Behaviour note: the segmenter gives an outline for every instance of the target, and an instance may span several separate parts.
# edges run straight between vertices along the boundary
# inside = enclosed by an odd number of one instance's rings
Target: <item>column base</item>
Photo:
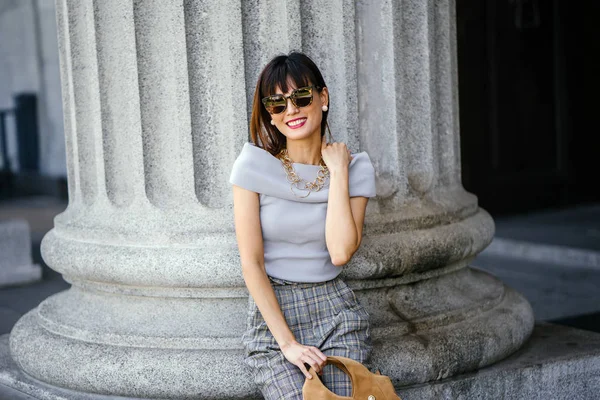
[[[43,328],[37,321],[37,308],[24,315],[17,323],[10,334],[11,357],[3,355],[4,363],[11,362],[12,373],[7,377],[0,377],[0,383],[9,384],[13,380],[36,390],[46,387],[49,393],[67,391],[67,399],[88,399],[75,393],[121,396],[125,398],[141,398],[162,399],[166,398],[189,399],[243,399],[256,397],[259,393],[253,384],[252,378],[244,363],[241,350],[229,349],[156,348],[111,345],[88,342],[53,333]],[[2,349],[8,347],[7,338],[3,336]],[[44,377],[45,382],[41,383],[37,377]],[[63,397],[47,397],[54,400]]]
[[[542,323],[537,324],[529,341],[517,352],[508,358],[496,364],[477,371],[437,382],[396,388],[403,400],[422,400],[446,398],[487,399],[539,399],[564,398],[593,399],[600,390],[600,334],[561,326]],[[105,396],[71,391],[61,388],[46,385],[29,377],[19,370],[9,355],[8,335],[0,336],[0,398],[21,399],[68,400],[141,399],[142,398]],[[180,397],[182,398],[220,398],[200,395],[194,397]],[[259,395],[248,395],[246,399],[261,399]],[[233,398],[226,396],[221,398]]]
[[[531,334],[534,324],[534,317],[531,307],[525,298],[488,273],[472,268],[464,268],[429,279],[377,289],[357,290],[358,295],[370,314],[373,341],[372,367],[391,377],[393,384],[400,386],[418,384],[443,379],[493,364],[511,355],[523,345]]]
[[[127,337],[126,332],[83,335],[82,331],[64,324],[72,320],[48,321],[54,310],[70,300],[68,291],[53,296],[21,318],[13,328],[10,338],[11,356],[17,366],[34,379],[79,392],[138,398],[153,398],[240,399],[259,395],[252,378],[244,363],[241,345],[214,337],[212,345],[206,341],[196,342],[160,335],[136,336],[148,327],[160,312],[144,312],[148,319],[136,320],[136,314],[130,311],[119,314],[107,313],[99,296],[91,315],[96,319],[94,327],[108,326],[116,318],[129,320],[131,332]],[[530,306],[524,298],[490,275],[470,268],[465,268],[438,277],[408,284],[374,288],[357,288],[357,293],[371,314],[374,345],[371,366],[388,375],[396,386],[416,384],[442,379],[492,364],[512,354],[526,341],[533,327],[533,317]],[[179,327],[183,323],[174,319],[179,313],[174,307],[170,324]],[[194,302],[195,308],[206,308],[206,303]],[[188,317],[195,324],[201,324],[203,319]],[[83,308],[78,315],[86,319]],[[111,295],[108,299],[123,299]]]
[[[450,378],[446,380],[408,387],[400,387],[398,391],[403,400],[454,399],[492,399],[517,400],[526,399],[530,400],[543,399],[596,399],[600,390],[600,334],[563,326],[544,323],[537,323],[531,337],[521,349],[508,358],[498,363],[471,373]]]
[[[257,390],[243,360],[240,325],[228,320],[229,331],[208,326],[216,323],[217,307],[207,300],[169,299],[169,310],[164,309],[163,298],[142,298],[85,292],[72,288],[68,291],[52,296],[20,319],[12,330],[10,338],[11,357],[19,368],[35,379],[57,386],[80,392],[129,397],[152,398],[177,398],[234,399],[257,395]],[[469,268],[462,268],[439,276],[410,283],[361,281],[363,287],[356,287],[356,293],[371,315],[373,350],[371,365],[389,376],[397,387],[443,379],[490,365],[514,353],[528,338],[533,327],[533,315],[530,306],[523,297],[489,274]],[[229,301],[221,299],[218,304],[229,305],[229,314],[243,320],[242,298]],[[378,287],[364,287],[376,283]]]

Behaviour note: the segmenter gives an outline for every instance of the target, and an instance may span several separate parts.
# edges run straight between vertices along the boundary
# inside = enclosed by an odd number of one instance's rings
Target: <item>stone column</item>
[[[420,1],[373,0],[356,2],[359,143],[372,156],[377,174],[377,198],[369,202],[363,245],[346,274],[370,310],[376,344],[372,360],[397,384],[406,385],[440,379],[495,363],[518,349],[530,335],[534,321],[531,308],[523,297],[492,276],[469,266],[474,257],[491,242],[494,231],[493,219],[478,206],[476,196],[465,191],[461,184],[460,161],[455,5],[453,0]]]
[[[271,55],[265,50],[284,51],[300,48],[312,57],[321,68],[331,92],[330,124],[335,138],[346,143],[355,150],[367,150],[377,170],[377,198],[369,201],[362,247],[343,274],[370,312],[375,343],[373,365],[390,375],[397,385],[421,383],[476,369],[504,358],[519,348],[529,336],[533,327],[533,315],[527,300],[492,276],[468,266],[474,257],[491,242],[494,231],[493,219],[478,206],[476,196],[465,191],[461,184],[454,1],[332,0],[289,0],[285,2],[260,2],[262,9],[249,4],[244,14],[254,25],[244,31],[247,74],[253,84],[259,69]]]
[[[242,278],[233,226],[229,172],[246,139],[247,125],[240,0],[189,1],[57,0],[57,10],[69,188],[69,207],[55,218],[55,227],[42,240],[43,259],[73,285],[71,289],[48,298],[16,324],[10,336],[11,355],[22,371],[47,384],[82,392],[148,398],[238,398],[257,391],[242,361],[241,335],[245,327],[248,295]]]
[[[332,93],[331,124],[335,138],[370,154],[376,168],[378,197],[369,202],[363,245],[343,274],[372,316],[373,364],[401,385],[438,379],[493,363],[516,350],[530,334],[533,320],[528,302],[490,275],[468,267],[470,261],[493,239],[493,220],[461,186],[453,2],[318,0],[235,1],[231,0],[99,1],[57,0],[70,201],[67,210],[55,218],[55,228],[45,236],[42,247],[44,260],[73,284],[72,289],[49,298],[18,322],[10,337],[12,357],[24,371],[43,382],[79,391],[121,396],[161,398],[239,398],[257,393],[242,361],[241,336],[245,326],[247,298],[236,249],[228,174],[247,136],[247,109],[259,69],[274,53],[296,49],[305,50],[321,66]]]

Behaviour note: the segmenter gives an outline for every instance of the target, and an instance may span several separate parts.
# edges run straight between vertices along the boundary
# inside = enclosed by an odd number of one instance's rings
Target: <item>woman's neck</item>
[[[312,137],[305,140],[287,140],[286,145],[288,155],[293,162],[302,164],[319,165],[321,158],[321,142],[320,135],[317,137],[318,141],[315,140],[315,134]]]

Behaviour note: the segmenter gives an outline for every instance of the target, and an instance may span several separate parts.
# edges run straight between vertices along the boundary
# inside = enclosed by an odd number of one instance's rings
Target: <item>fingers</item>
[[[312,353],[307,353],[309,356],[313,358],[318,365],[318,370],[322,370],[322,369],[325,365],[327,360],[327,356],[320,351],[317,347],[313,346],[309,346],[308,348],[311,352]]]
[[[315,373],[322,375],[323,369],[326,364],[327,358],[316,346],[305,346],[295,342],[295,344],[283,350],[284,356],[291,362],[299,368],[307,379],[312,379],[314,375],[309,372],[307,365],[310,369],[312,367]]]
[[[312,379],[312,375],[309,373],[304,364],[302,361],[301,361],[296,364],[300,369],[307,379]]]
[[[307,346],[303,355],[301,359],[305,363],[311,366],[317,374],[322,375],[323,369],[326,363],[327,357],[317,348],[313,346]],[[307,372],[308,376],[311,374]]]
[[[318,349],[317,347],[311,346],[311,348],[319,357],[320,358],[325,362],[327,361],[327,356]]]
[[[313,369],[317,374],[321,369],[321,368],[318,363],[314,359],[307,355],[301,357],[301,362],[302,360],[303,364],[308,364],[308,366],[313,368]]]
[[[320,368],[318,372],[319,375],[323,375],[323,368],[325,367],[327,360],[327,356],[323,353],[316,347],[312,347],[312,348],[319,358],[320,362]]]
[[[354,158],[351,153],[351,151],[345,143],[341,142],[327,143],[324,135],[321,143],[322,144],[321,151],[323,157],[327,165],[330,169],[339,164],[350,164]],[[347,158],[343,156],[346,151]]]
[[[310,365],[318,372],[323,368],[325,362],[318,356],[312,353],[306,353],[304,357],[304,361]]]
[[[350,150],[345,143],[341,142],[327,143],[325,134],[324,136],[323,134],[321,144],[321,148],[322,150],[329,146],[336,149],[341,148],[346,150],[347,151],[349,156],[351,155],[351,151]]]

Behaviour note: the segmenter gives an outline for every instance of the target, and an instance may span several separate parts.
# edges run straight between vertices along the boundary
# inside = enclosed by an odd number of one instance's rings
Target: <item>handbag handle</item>
[[[340,396],[330,391],[323,383],[320,379],[312,380],[314,385],[318,385],[325,389],[325,390],[329,392],[329,396],[335,399],[353,399],[355,392],[355,378],[349,369],[353,367],[355,368],[360,367],[367,369],[363,365],[351,359],[343,357],[333,356],[327,356],[326,364],[332,364],[336,366],[340,369],[347,375],[350,377],[352,389],[352,393],[351,397]],[[315,370],[311,365],[309,372],[313,377],[317,376]]]
[[[378,371],[374,373],[370,372],[363,364],[352,359],[340,356],[327,356],[326,364],[333,364],[350,377],[352,388],[352,397],[340,396],[330,391],[320,379],[306,379],[302,391],[304,399],[313,400],[346,400],[358,398],[366,400],[400,399],[395,390],[389,377],[383,375]],[[317,376],[314,369],[310,367],[309,372],[313,376]]]

